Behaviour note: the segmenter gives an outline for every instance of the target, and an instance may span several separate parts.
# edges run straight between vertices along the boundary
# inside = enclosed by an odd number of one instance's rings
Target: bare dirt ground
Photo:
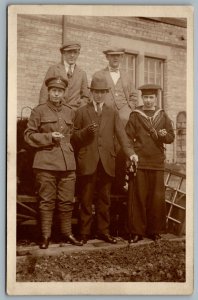
[[[172,239],[164,238],[157,242],[153,242],[147,239],[136,244],[132,244],[129,246],[127,242],[123,240],[118,240],[118,245],[111,245],[101,241],[96,240],[90,241],[82,247],[77,247],[66,244],[51,245],[47,250],[40,250],[37,245],[25,247],[21,245],[17,247],[17,269],[16,280],[19,282],[84,282],[88,281],[93,282],[185,282],[185,239]]]

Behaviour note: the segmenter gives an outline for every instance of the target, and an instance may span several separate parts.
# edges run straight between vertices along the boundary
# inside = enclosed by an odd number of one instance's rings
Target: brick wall
[[[140,61],[144,59],[144,55],[148,55],[148,53],[154,57],[163,58],[165,62],[164,71],[164,94],[163,92],[164,107],[170,116],[174,124],[174,128],[176,128],[176,117],[179,111],[186,110],[186,28],[139,18],[90,17],[86,17],[66,16],[64,20],[64,38],[72,38],[80,41],[82,45],[81,54],[79,58],[79,63],[87,72],[89,83],[93,73],[102,68],[107,64],[105,57],[102,51],[112,44],[125,47],[129,51],[136,53]],[[176,141],[172,144],[167,146],[166,157],[167,155],[167,162],[176,162]],[[138,73],[137,83],[143,84],[144,76],[144,66]]]
[[[77,64],[87,72],[89,84],[94,72],[106,66],[107,62],[102,51],[112,44],[116,46],[121,46],[136,54],[138,58],[137,86],[144,83],[144,56],[149,54],[150,56],[164,59],[164,90],[163,94],[164,106],[176,126],[176,117],[179,111],[186,111],[186,28],[158,22],[152,20],[140,18],[118,17],[102,17],[68,16],[26,15],[20,15],[18,18],[18,87],[18,115],[20,115],[21,108],[26,105],[33,107],[38,103],[38,98],[41,85],[46,72],[49,66],[55,63],[60,62],[61,58],[59,48],[63,40],[67,38],[79,41],[82,45],[81,51]],[[176,162],[176,145],[173,144],[167,147],[167,160],[170,162]]]
[[[173,45],[186,46],[186,28],[184,28],[173,25],[157,22],[150,19],[146,19],[133,17],[104,17],[66,16],[68,26],[72,26],[74,28],[88,29],[91,31],[101,31],[106,32],[110,34],[122,35],[123,36],[137,38],[141,39],[142,38],[155,41],[169,43]]]
[[[165,94],[166,92],[164,106],[166,110],[169,114],[174,123],[175,135],[176,133],[176,120],[178,113],[182,111],[186,111],[186,53],[186,49],[175,48],[171,47],[171,57],[169,61],[167,61],[166,87]],[[179,160],[176,154],[177,144],[175,138],[175,142],[171,145],[167,145],[167,160],[170,162],[178,162]]]
[[[17,112],[19,117],[22,107],[26,106],[35,107],[38,103],[39,93],[44,76],[49,66],[55,63],[61,59],[58,49],[62,43],[62,16],[43,16],[41,15],[36,17],[31,15],[18,15],[17,26],[17,80],[18,78],[17,87],[17,97],[18,101]]]

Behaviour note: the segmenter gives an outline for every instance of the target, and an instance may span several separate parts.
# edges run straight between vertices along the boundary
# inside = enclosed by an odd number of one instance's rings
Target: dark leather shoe
[[[128,242],[130,245],[133,241],[133,236],[134,235],[130,234],[128,236]]]
[[[47,249],[49,245],[49,240],[51,239],[47,238],[43,238],[40,245],[40,249]]]
[[[161,238],[160,234],[150,234],[152,235],[148,235],[148,238],[154,240],[152,241],[157,241],[161,239]]]
[[[99,239],[103,240],[108,243],[115,244],[117,243],[117,240],[115,238],[108,234],[100,234],[99,237]]]
[[[132,243],[137,243],[138,241],[142,240],[142,236],[140,235],[134,235],[132,241]]]
[[[80,239],[79,240],[84,244],[86,244],[89,239],[89,235],[85,234],[81,234],[83,235],[80,235]]]
[[[71,243],[72,244],[76,246],[83,246],[83,242],[82,241],[78,241],[72,234],[68,236],[65,236],[66,241]]]

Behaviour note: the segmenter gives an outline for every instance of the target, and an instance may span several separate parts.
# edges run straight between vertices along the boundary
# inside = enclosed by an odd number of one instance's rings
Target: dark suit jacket
[[[122,147],[124,152],[127,157],[130,157],[134,153],[133,148],[130,144],[128,139],[126,135],[124,127],[119,117],[118,111],[111,106],[103,105],[101,120],[98,130],[97,134],[94,135],[89,133],[87,126],[91,124],[93,121],[97,122],[97,117],[96,113],[94,109],[93,103],[90,103],[77,110],[74,123],[74,142],[79,148],[77,156],[77,161],[78,171],[79,175],[90,175],[94,173],[97,167],[100,158],[106,173],[111,176],[115,176],[115,159],[116,155],[115,150],[115,138],[117,138]]]
[[[76,65],[72,77],[73,78],[69,79],[69,83],[68,87],[65,92],[65,103],[69,105],[74,109],[80,107],[83,100],[82,98],[87,98],[88,100],[89,94],[88,85],[87,81],[87,77],[86,73],[77,66]],[[67,79],[68,81],[68,79],[64,65],[59,63],[59,64],[54,65],[49,68],[44,79],[44,81],[41,88],[39,100],[39,103],[44,103],[47,101],[48,97],[48,93],[47,88],[45,84],[45,80],[51,77],[61,76]]]
[[[122,70],[120,70],[120,77],[122,84],[122,85],[126,99],[126,102],[124,103],[118,103],[117,105],[117,109],[121,109],[124,105],[128,105],[131,109],[134,109],[137,104],[137,91],[135,88],[131,78],[128,73]],[[108,67],[96,72],[93,76],[97,75],[98,76],[106,77],[108,84],[111,88],[109,95],[109,98],[108,103],[114,103],[115,101],[115,86],[110,74],[109,69]]]

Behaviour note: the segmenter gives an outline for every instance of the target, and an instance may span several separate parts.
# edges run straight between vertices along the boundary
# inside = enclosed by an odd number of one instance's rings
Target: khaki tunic
[[[48,100],[46,103],[39,105],[35,108],[33,110],[28,123],[24,135],[25,140],[28,144],[36,149],[36,152],[33,164],[33,168],[46,170],[59,171],[71,171],[76,169],[76,165],[74,156],[74,152],[71,144],[70,143],[70,139],[73,132],[73,127],[74,111],[68,106],[64,104],[58,108],[54,107]],[[52,137],[52,132],[56,132],[54,131],[61,132],[64,136],[60,143],[53,142]]]

